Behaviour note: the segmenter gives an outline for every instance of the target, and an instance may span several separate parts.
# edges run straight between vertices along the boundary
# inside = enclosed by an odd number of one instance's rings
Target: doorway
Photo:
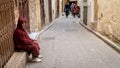
[[[84,9],[83,12],[83,22],[86,26],[87,24],[87,14],[88,8],[89,7],[85,6],[82,8]]]

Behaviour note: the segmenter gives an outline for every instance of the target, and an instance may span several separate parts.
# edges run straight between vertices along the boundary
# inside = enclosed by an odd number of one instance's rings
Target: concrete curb
[[[103,36],[99,33],[93,30],[82,23],[79,22],[80,24],[81,25],[89,31],[91,32],[101,39],[110,46],[119,53],[120,53],[120,47],[115,44],[115,43]]]

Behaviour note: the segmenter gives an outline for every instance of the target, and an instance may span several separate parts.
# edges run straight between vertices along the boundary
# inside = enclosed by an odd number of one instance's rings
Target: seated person
[[[40,48],[39,45],[36,40],[31,39],[25,30],[26,26],[26,22],[27,22],[24,18],[20,17],[18,21],[17,27],[13,35],[13,38],[15,46],[15,50],[21,50],[26,51],[29,55],[32,54],[32,60],[30,61],[37,62],[41,62],[42,54],[41,56],[39,52]]]

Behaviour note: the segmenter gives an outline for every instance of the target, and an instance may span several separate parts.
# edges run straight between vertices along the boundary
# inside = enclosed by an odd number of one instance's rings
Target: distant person
[[[78,17],[79,19],[80,17],[80,7],[78,6],[76,6],[76,14]]]
[[[75,5],[73,9],[72,10],[73,16],[74,18],[77,14],[78,17],[80,17],[80,7],[76,5]]]
[[[75,5],[72,9],[72,14],[74,18],[76,14],[76,7]]]
[[[74,9],[75,4],[73,2],[70,6],[71,14],[72,12],[73,7]]]
[[[40,55],[39,51],[40,49],[39,45],[36,40],[31,39],[27,33],[25,29],[26,27],[26,22],[27,22],[24,18],[20,17],[18,21],[17,27],[15,31],[14,30],[13,38],[15,46],[15,50],[21,50],[26,51],[29,55],[32,54],[32,60],[30,61],[35,62],[41,62],[41,58],[44,56]]]
[[[66,17],[68,17],[70,9],[70,7],[69,3],[66,3],[64,9],[64,10]]]

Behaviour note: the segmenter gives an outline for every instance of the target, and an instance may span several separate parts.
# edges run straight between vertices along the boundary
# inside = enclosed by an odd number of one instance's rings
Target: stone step
[[[27,60],[27,52],[14,52],[10,59],[4,67],[5,68],[24,68],[26,64]]]

